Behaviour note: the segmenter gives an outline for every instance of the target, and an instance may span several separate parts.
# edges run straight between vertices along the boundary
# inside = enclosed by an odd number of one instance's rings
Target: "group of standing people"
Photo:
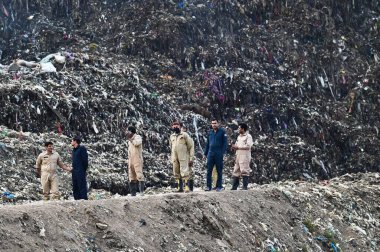
[[[193,191],[194,184],[192,167],[194,158],[194,142],[186,132],[186,129],[178,122],[172,122],[172,129],[174,132],[170,137],[171,158],[173,165],[173,173],[178,185],[178,192],[186,192]],[[226,157],[228,142],[227,134],[225,130],[219,126],[218,120],[214,119],[211,122],[211,130],[208,132],[207,141],[204,153],[204,159],[207,159],[207,167],[206,186],[205,191],[210,191],[214,189],[219,192],[223,189],[222,185],[223,163]],[[251,152],[251,148],[253,144],[252,136],[248,132],[248,127],[246,123],[241,123],[238,128],[239,134],[236,143],[230,147],[236,152],[236,156],[232,180],[232,190],[237,190],[241,177],[243,181],[243,189],[247,190],[250,170]],[[212,180],[216,180],[215,187],[212,187]],[[215,168],[217,175],[211,176]]]
[[[82,146],[80,137],[74,137],[71,142],[73,148],[72,153],[72,167],[69,167],[62,162],[59,154],[53,150],[53,142],[45,142],[45,151],[40,154],[36,161],[36,171],[37,175],[41,180],[44,200],[55,199],[59,199],[58,181],[57,172],[58,167],[72,173],[72,184],[74,200],[88,199],[87,192],[86,172],[88,167],[88,156],[86,148]],[[194,141],[187,132],[186,127],[179,122],[175,121],[170,125],[173,132],[170,136],[171,161],[173,166],[173,175],[176,181],[178,192],[190,192],[194,190],[194,176],[193,172],[194,154]],[[215,190],[219,192],[223,189],[222,183],[223,163],[226,159],[228,140],[226,131],[219,126],[218,120],[214,119],[211,122],[211,128],[207,136],[207,140],[204,152],[204,159],[207,159],[207,167],[206,186],[205,191]],[[136,128],[130,125],[125,132],[128,140],[128,166],[129,188],[131,196],[136,196],[137,192],[144,196],[145,182],[145,178],[143,172],[142,137],[136,133]],[[238,128],[239,134],[235,143],[230,148],[236,152],[235,163],[231,182],[232,186],[232,190],[237,190],[240,180],[243,179],[243,189],[247,191],[250,171],[251,152],[251,148],[253,144],[252,136],[248,133],[248,126],[244,123],[240,123]],[[216,176],[213,176],[213,170],[216,170]],[[212,188],[213,180],[215,186]]]

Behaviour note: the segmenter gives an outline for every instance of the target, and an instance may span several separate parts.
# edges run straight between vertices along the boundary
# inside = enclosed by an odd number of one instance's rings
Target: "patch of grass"
[[[330,241],[328,242],[334,242],[332,243],[336,244],[335,240],[335,236],[333,232],[329,230],[325,230],[325,231],[323,235]]]
[[[89,50],[91,51],[95,51],[97,48],[99,46],[95,43],[91,43],[89,46]]]
[[[310,233],[314,233],[316,231],[316,227],[315,226],[310,219],[305,219],[303,222],[303,223],[308,229]]]

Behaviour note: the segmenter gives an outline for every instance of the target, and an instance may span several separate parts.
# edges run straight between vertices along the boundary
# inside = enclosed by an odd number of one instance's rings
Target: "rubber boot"
[[[185,179],[184,182],[185,187],[184,192],[187,193],[190,191],[188,181],[189,180]]]
[[[247,176],[243,176],[243,190],[248,190],[248,183],[249,177]]]
[[[137,186],[135,185],[137,185],[135,181],[130,181],[129,183],[129,187],[131,196],[136,196]]]
[[[144,196],[145,182],[143,181],[139,181],[139,185],[138,183],[139,187],[139,191],[141,196]]]
[[[232,177],[231,182],[232,186],[231,190],[237,190],[237,189],[239,185],[239,178],[237,177]]]
[[[183,192],[184,191],[183,188],[183,183],[182,179],[178,179],[177,181],[178,187],[177,188],[177,192]]]
[[[194,186],[194,181],[195,180],[191,179],[188,181],[189,187],[190,192],[193,192]]]

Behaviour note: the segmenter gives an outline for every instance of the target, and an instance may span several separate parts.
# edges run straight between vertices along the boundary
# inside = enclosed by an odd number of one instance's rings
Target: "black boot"
[[[243,190],[248,190],[248,183],[249,177],[247,176],[243,176]]]
[[[130,181],[129,183],[129,187],[131,196],[136,196],[137,187],[137,183],[134,181]]]
[[[189,185],[190,192],[193,192],[194,186],[194,180],[192,179],[191,178],[188,182],[188,187]]]
[[[183,192],[184,191],[183,188],[183,180],[182,179],[178,179],[177,182],[178,186],[177,184],[177,190],[178,188],[177,192]]]
[[[143,181],[139,181],[139,191],[141,196],[144,196],[145,182]]]
[[[231,191],[232,190],[237,190],[237,189],[239,185],[239,178],[237,177],[232,177],[231,181],[232,187]]]

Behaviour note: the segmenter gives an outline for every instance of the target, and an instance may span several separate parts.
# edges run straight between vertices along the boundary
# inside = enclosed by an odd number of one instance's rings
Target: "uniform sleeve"
[[[172,135],[170,135],[169,140],[169,144],[170,150],[173,150],[172,141]]]
[[[130,141],[135,147],[136,145],[136,147],[141,145],[142,143],[142,137],[140,135],[136,135],[132,141]]]
[[[186,140],[188,149],[189,150],[190,160],[193,160],[194,158],[194,142],[192,138],[188,135],[187,136]]]
[[[249,134],[248,133],[247,140],[247,144],[246,142],[247,146],[248,147],[252,147],[253,143],[253,140],[251,135]]]
[[[81,153],[80,153],[82,161],[83,166],[86,171],[88,167],[88,155],[87,150],[84,146],[81,150]]]
[[[223,152],[223,156],[225,153],[226,155],[228,142],[227,135],[227,134],[225,130],[223,130],[223,135],[222,137],[223,141],[222,139],[223,143],[222,148]]]
[[[35,168],[40,169],[41,169],[42,158],[41,153],[37,158]]]
[[[60,168],[64,169],[65,166],[61,159],[60,155],[58,153],[57,163]]]

